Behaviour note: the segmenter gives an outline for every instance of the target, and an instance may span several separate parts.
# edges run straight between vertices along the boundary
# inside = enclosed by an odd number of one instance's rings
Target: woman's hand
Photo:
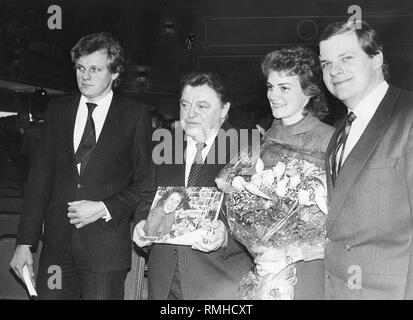
[[[141,220],[135,227],[133,233],[132,240],[140,247],[145,247],[151,245],[153,242],[144,239],[145,235],[146,237],[145,228],[144,230],[147,221],[145,220]]]
[[[205,252],[209,252],[214,251],[218,249],[223,246],[225,246],[228,240],[228,236],[226,228],[224,224],[221,220],[216,220],[218,221],[214,221],[210,224],[208,229],[205,229],[205,233],[200,237],[202,237],[202,241],[196,243],[191,247],[194,249]]]

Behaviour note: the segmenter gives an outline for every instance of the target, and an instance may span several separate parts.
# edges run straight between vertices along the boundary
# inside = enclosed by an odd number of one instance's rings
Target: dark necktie
[[[342,125],[340,135],[339,133],[337,143],[332,156],[332,167],[333,179],[333,183],[335,183],[337,177],[340,171],[342,165],[343,159],[344,150],[351,126],[356,117],[354,113],[350,112],[347,117],[345,123]],[[337,162],[338,154],[340,151],[340,155],[338,163]]]
[[[194,161],[192,164],[188,178],[187,186],[189,187],[191,186],[195,186],[197,179],[202,167],[203,163],[202,150],[205,148],[206,144],[202,142],[198,142],[200,143],[196,143],[196,145],[197,151],[195,156]]]
[[[88,114],[87,119],[81,141],[75,154],[76,165],[80,163],[81,164],[80,171],[80,175],[81,175],[91,157],[96,144],[96,138],[94,120],[93,122],[92,114],[97,105],[94,103],[90,103],[86,103],[88,110]]]

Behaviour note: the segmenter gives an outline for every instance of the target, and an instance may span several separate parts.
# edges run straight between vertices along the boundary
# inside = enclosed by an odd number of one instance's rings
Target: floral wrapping
[[[255,266],[254,270],[245,275],[240,284],[239,294],[241,299],[256,300],[266,299],[287,300],[294,298],[294,286],[297,281],[294,263],[301,260],[307,261],[323,258],[327,207],[326,202],[326,187],[323,154],[280,143],[272,139],[261,145],[261,151],[253,150],[243,151],[238,158],[232,160],[221,172],[216,181],[218,187],[226,193],[227,219],[231,234],[245,246],[254,257]]]

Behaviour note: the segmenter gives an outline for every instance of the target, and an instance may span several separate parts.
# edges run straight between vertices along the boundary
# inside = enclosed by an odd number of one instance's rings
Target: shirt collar
[[[104,97],[99,100],[100,101],[94,102],[98,106],[109,106],[112,100],[113,95],[113,91],[111,89],[110,92]],[[84,105],[88,102],[89,102],[87,98],[83,95],[81,95],[80,104],[84,104]]]
[[[209,149],[212,145],[219,130],[220,129],[218,129],[205,141],[206,147],[204,147]],[[197,142],[190,136],[187,136],[187,143],[192,145],[196,145]]]
[[[384,97],[390,85],[385,81],[383,81],[375,88],[365,97],[357,104],[353,110],[348,110],[353,112],[356,116],[356,120],[361,120],[366,122],[370,121],[370,120],[376,111],[380,103]]]
[[[308,114],[301,119],[301,120],[294,124],[286,126],[287,125],[283,125],[280,119],[274,119],[273,123],[270,129],[269,138],[283,136],[291,136],[307,132],[314,128],[318,124],[318,119],[312,115]]]

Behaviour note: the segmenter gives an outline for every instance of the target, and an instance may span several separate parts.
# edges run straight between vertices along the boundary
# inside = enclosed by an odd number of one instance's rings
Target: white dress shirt
[[[197,142],[191,137],[187,135],[187,147],[185,153],[185,188],[187,185],[188,179],[192,164],[195,158],[197,150],[196,145]],[[207,156],[212,145],[219,130],[217,130],[214,134],[209,137],[205,142],[206,146],[205,147],[202,151],[202,156],[204,163]]]
[[[95,129],[96,141],[97,142],[103,127],[113,96],[113,91],[110,91],[106,96],[99,101],[94,103],[98,104],[97,105],[93,112],[92,117],[95,125]],[[86,104],[88,101],[86,97],[82,95],[80,100],[75,122],[73,141],[74,145],[74,150],[76,154],[76,152],[81,140],[86,123],[88,114],[88,108]],[[78,171],[80,174],[80,164],[78,164]]]
[[[111,90],[105,97],[98,101],[93,103],[97,105],[92,114],[93,122],[94,120],[95,129],[96,143],[97,143],[104,124],[106,119],[107,114],[113,97],[113,91]],[[74,133],[73,137],[74,151],[76,153],[80,143],[86,123],[88,114],[88,108],[86,104],[88,101],[86,97],[82,95],[79,104],[75,122]],[[111,218],[110,214],[103,202],[101,201],[105,208],[107,214],[103,218],[108,222]],[[77,168],[80,175],[80,168],[81,164],[79,163],[77,166]]]
[[[356,117],[351,126],[347,139],[343,156],[343,163],[358,141],[374,115],[380,103],[384,97],[389,87],[388,83],[385,81],[383,81],[375,88],[364,98],[357,104],[353,110],[348,110],[353,112]],[[338,154],[338,159],[339,159],[341,151]]]

